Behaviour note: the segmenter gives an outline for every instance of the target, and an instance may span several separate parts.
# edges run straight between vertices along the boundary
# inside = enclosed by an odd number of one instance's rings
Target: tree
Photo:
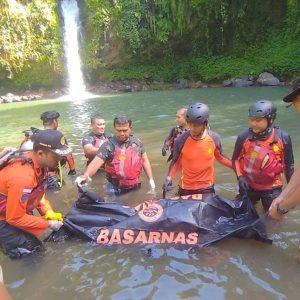
[[[58,19],[56,13],[57,3],[53,0],[39,0],[27,1],[5,0],[0,0],[0,78],[12,78],[14,74],[20,70],[31,62],[37,62],[41,60],[47,60],[51,63],[56,63],[60,55],[60,40]]]

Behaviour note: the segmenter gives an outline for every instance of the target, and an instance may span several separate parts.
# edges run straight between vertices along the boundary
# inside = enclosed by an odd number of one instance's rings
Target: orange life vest
[[[251,141],[250,145],[246,153],[241,161],[241,167],[246,178],[251,188],[258,190],[263,190],[272,189],[272,187],[276,177],[277,177],[283,172],[284,168],[282,161],[276,156],[274,149],[277,146],[274,131],[267,146],[262,146],[256,141]]]

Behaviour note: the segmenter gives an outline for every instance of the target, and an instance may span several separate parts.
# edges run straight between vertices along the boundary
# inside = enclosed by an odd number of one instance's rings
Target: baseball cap
[[[283,101],[288,103],[292,102],[296,99],[299,94],[300,96],[300,77],[296,79],[295,79],[293,83],[293,91],[289,94],[283,98]]]
[[[47,129],[45,130],[40,130],[35,134],[32,137],[34,143],[34,147],[37,144],[42,146],[46,148],[50,151],[60,156],[66,156],[71,153],[71,149],[67,146],[66,141],[63,135],[60,131],[51,129]]]
[[[43,112],[40,117],[40,118],[42,121],[46,121],[56,119],[60,117],[60,116],[59,112],[55,111],[45,111],[47,112]]]

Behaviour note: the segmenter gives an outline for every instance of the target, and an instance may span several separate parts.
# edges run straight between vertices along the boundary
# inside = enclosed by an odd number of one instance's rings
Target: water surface
[[[0,254],[0,262],[4,270],[5,281],[14,299],[30,300],[45,299],[221,299],[298,299],[299,265],[297,261],[299,241],[299,231],[300,215],[299,210],[295,209],[287,215],[282,223],[275,223],[266,219],[269,234],[274,240],[273,246],[252,240],[228,239],[207,248],[168,245],[120,246],[103,247],[80,241],[72,241],[56,244],[48,243],[46,254],[14,261]],[[295,159],[298,167],[300,142],[299,129],[300,119],[292,109],[286,109],[281,99],[288,92],[287,88],[216,88],[174,91],[164,91],[106,96],[79,102],[51,100],[47,101],[5,104],[0,106],[1,124],[0,148],[8,145],[17,146],[23,137],[22,131],[32,126],[41,127],[40,114],[47,110],[58,110],[61,115],[59,129],[63,131],[73,149],[78,173],[82,173],[85,167],[85,161],[80,143],[81,139],[89,130],[90,115],[102,114],[107,122],[107,131],[113,131],[112,120],[116,115],[125,114],[133,119],[133,133],[143,141],[153,167],[154,176],[157,187],[157,198],[162,196],[161,187],[167,171],[166,158],[161,156],[161,149],[163,141],[174,124],[176,109],[197,102],[204,102],[210,107],[210,127],[221,136],[224,152],[231,157],[236,136],[248,126],[247,111],[250,103],[260,99],[270,99],[277,105],[278,113],[276,123],[290,134],[293,142]],[[48,194],[55,209],[66,213],[78,196],[71,179],[64,169],[65,184],[62,191]],[[237,190],[236,179],[232,171],[216,163],[216,188],[219,194],[233,199]],[[143,174],[143,187],[139,192],[124,196],[118,200],[132,206],[149,198],[146,178]],[[93,178],[91,188],[99,193],[104,193],[105,178],[99,174]]]

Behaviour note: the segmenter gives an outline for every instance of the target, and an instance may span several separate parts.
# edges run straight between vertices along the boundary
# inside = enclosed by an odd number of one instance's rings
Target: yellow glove
[[[52,211],[53,210],[48,210],[45,215],[45,218],[48,220],[50,220],[63,221],[63,217],[61,213]]]

